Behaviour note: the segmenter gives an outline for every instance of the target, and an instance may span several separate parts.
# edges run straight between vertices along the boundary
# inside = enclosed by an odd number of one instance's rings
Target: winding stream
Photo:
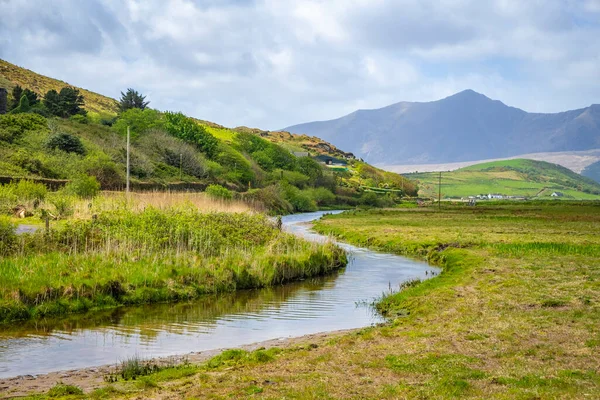
[[[426,271],[437,270],[425,263],[339,243],[349,254],[349,265],[335,274],[271,288],[210,296],[194,302],[118,308],[62,318],[22,323],[0,330],[0,378],[29,374],[33,375],[114,363],[135,355],[145,358],[158,357],[243,345],[272,339],[301,336],[307,334],[368,326],[383,321],[367,304],[387,290],[406,280],[417,278],[427,279]],[[313,241],[327,240],[324,236],[310,232],[309,222],[321,217],[324,212],[314,212],[283,217],[284,229]]]

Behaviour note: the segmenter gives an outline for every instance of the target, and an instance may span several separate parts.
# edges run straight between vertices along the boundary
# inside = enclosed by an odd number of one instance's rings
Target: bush
[[[260,189],[252,189],[242,195],[243,200],[255,206],[257,205],[261,206],[271,214],[278,215],[285,215],[293,212],[294,208],[284,197],[283,191],[279,185],[273,185]]]
[[[14,115],[12,114],[0,115],[0,141],[3,141],[11,143],[23,136],[26,132],[42,130],[47,130],[47,120],[43,117],[36,114],[26,113],[24,114],[18,114]]]
[[[308,193],[315,202],[320,206],[333,205],[336,200],[336,196],[329,190],[325,188],[316,188],[307,190]]]
[[[288,185],[283,186],[283,191],[285,195],[286,200],[294,207],[294,211],[301,212],[308,212],[317,210],[317,206],[315,202],[308,193],[299,189],[294,186]]]
[[[59,133],[50,137],[46,143],[46,147],[50,149],[58,149],[64,151],[68,153],[73,153],[81,155],[85,155],[86,151],[81,140],[77,137],[67,133]],[[76,115],[78,117],[86,118],[81,115]]]
[[[17,240],[16,229],[15,225],[11,222],[9,218],[5,216],[0,216],[0,255],[6,255],[10,253],[15,248]]]
[[[274,173],[275,177],[279,176],[283,181],[288,183],[301,189],[305,188],[309,184],[310,178],[302,173],[294,171],[283,171],[279,171]]]
[[[192,119],[187,117],[181,113],[174,113],[168,112],[164,114],[165,116],[165,128],[169,134],[185,141],[193,144],[198,147],[198,149],[206,154],[208,158],[213,158],[218,154],[219,148],[219,140],[206,131],[205,128],[200,125]]]
[[[69,119],[72,121],[83,124],[88,124],[88,119],[85,115],[79,114],[75,114],[77,115],[72,115]]]
[[[40,183],[36,183],[32,181],[28,180],[21,180],[16,183],[12,183],[8,185],[12,190],[12,191],[19,201],[43,201],[46,197],[47,193],[47,189],[45,185]]]
[[[94,176],[100,184],[102,189],[116,189],[121,187],[124,183],[124,178],[122,173],[116,163],[111,160],[107,155],[100,155],[98,156],[89,156],[84,159],[83,166],[83,172],[87,175]]]
[[[73,205],[73,201],[70,197],[65,195],[61,193],[57,193],[50,197],[49,202],[54,206],[54,210],[57,217],[61,219],[72,215],[74,211]]]
[[[205,192],[208,195],[213,198],[219,199],[223,199],[228,200],[232,199],[233,195],[231,191],[220,185],[214,184],[208,186]]]
[[[363,205],[372,206],[374,207],[378,205],[378,196],[376,193],[372,192],[366,192],[361,195],[360,202]]]
[[[158,111],[151,109],[142,110],[138,108],[132,108],[120,114],[119,118],[112,125],[113,129],[123,135],[126,135],[128,125],[130,128],[130,134],[133,139],[151,130],[163,128],[164,124],[163,117]]]
[[[97,179],[93,176],[82,175],[74,179],[68,183],[65,189],[69,192],[81,198],[91,199],[97,196],[100,190],[100,184]]]

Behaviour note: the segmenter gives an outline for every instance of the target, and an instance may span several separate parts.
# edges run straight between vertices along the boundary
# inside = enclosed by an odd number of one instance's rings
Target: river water
[[[133,356],[152,358],[222,348],[229,348],[272,339],[294,337],[307,334],[369,326],[383,321],[382,317],[375,313],[369,303],[391,287],[396,289],[400,283],[414,278],[427,279],[426,271],[437,270],[426,263],[339,243],[349,254],[349,262],[346,268],[334,274],[276,287],[210,296],[193,302],[118,308],[62,318],[22,323],[0,329],[0,378],[28,374],[32,375],[115,363]],[[311,240],[322,241],[328,238],[311,232],[309,222],[321,217],[324,212],[314,212],[283,217],[284,229]]]

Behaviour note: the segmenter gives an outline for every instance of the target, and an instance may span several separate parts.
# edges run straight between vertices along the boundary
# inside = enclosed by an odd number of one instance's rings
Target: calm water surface
[[[231,294],[207,297],[191,303],[163,304],[135,307],[126,307],[57,319],[24,323],[0,331],[0,378],[28,374],[35,374],[115,363],[128,357],[136,355],[146,358],[172,355],[228,347],[233,347],[271,339],[293,337],[313,333],[363,327],[383,321],[367,304],[391,286],[396,288],[400,282],[415,278],[427,279],[425,272],[436,269],[424,263],[393,255],[375,252],[345,244],[339,244],[349,252],[349,265],[336,274],[272,288],[244,291]],[[284,216],[283,221],[286,230],[311,240],[327,240],[322,236],[311,232],[308,222],[320,218],[323,212]]]

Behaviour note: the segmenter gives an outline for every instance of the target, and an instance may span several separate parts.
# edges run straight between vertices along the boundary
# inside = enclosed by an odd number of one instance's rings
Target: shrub
[[[323,177],[323,167],[315,160],[309,157],[300,157],[298,160],[298,170],[303,174],[309,177],[311,181],[315,182]]]
[[[334,204],[336,200],[336,196],[329,190],[325,188],[316,188],[314,189],[309,189],[307,192],[311,197],[319,206],[330,205]]]
[[[81,198],[85,198],[90,199],[98,195],[100,188],[100,184],[97,179],[93,176],[82,175],[70,181],[67,185],[65,189],[69,192]]]
[[[75,114],[77,115],[72,115],[69,119],[72,121],[83,124],[88,124],[88,119],[85,115],[79,114]]]
[[[12,183],[7,186],[12,187],[12,191],[19,201],[34,201],[32,200],[43,201],[46,197],[47,193],[47,189],[45,185],[28,180],[21,180],[16,183]]]
[[[73,204],[73,200],[68,196],[62,193],[57,193],[50,197],[49,202],[54,206],[54,210],[57,217],[61,219],[72,215],[74,211]]]
[[[17,240],[17,236],[15,231],[16,227],[10,220],[8,217],[0,215],[0,255],[6,255],[10,253],[14,248],[16,244]]]
[[[275,176],[279,175],[283,181],[288,183],[301,189],[305,188],[309,184],[310,178],[302,173],[294,171],[280,171],[275,173]]]
[[[366,192],[361,195],[360,202],[361,204],[375,207],[376,206],[378,205],[378,197],[376,193],[372,192]]]
[[[302,212],[308,212],[317,210],[317,206],[314,200],[310,196],[307,192],[302,191],[294,186],[288,185],[284,185],[283,190],[286,199],[293,207],[295,211]]]
[[[126,134],[128,125],[130,129],[131,138],[135,138],[151,130],[163,128],[164,124],[163,117],[158,111],[151,109],[147,109],[131,108],[121,114],[111,127],[122,135]]]
[[[94,176],[100,184],[101,188],[112,189],[122,187],[124,180],[123,175],[116,163],[107,156],[105,155],[101,155],[97,156],[89,156],[84,159],[83,166],[83,172],[87,175]]]
[[[14,115],[12,114],[0,115],[0,141],[3,141],[11,143],[23,136],[27,132],[31,131],[46,130],[47,128],[47,120],[43,117],[36,114],[27,113],[23,114],[18,114]]]
[[[77,137],[67,133],[59,133],[50,137],[46,143],[46,147],[50,149],[58,149],[70,153],[75,153],[81,155],[85,155],[86,151],[81,140]],[[80,114],[76,116],[86,118]]]
[[[223,199],[228,200],[232,199],[233,195],[231,191],[224,187],[220,185],[214,184],[208,186],[205,192],[205,193],[211,197],[219,199]]]
[[[283,215],[288,214],[294,211],[294,208],[284,197],[283,191],[279,185],[273,185],[260,189],[253,189],[242,195],[243,200],[253,205],[257,205],[261,206],[271,214],[278,215]]]
[[[165,116],[165,127],[168,133],[187,142],[191,143],[197,146],[199,150],[205,153],[209,158],[213,158],[218,154],[219,148],[219,141],[195,121],[181,113],[174,113],[168,112],[164,114]]]

